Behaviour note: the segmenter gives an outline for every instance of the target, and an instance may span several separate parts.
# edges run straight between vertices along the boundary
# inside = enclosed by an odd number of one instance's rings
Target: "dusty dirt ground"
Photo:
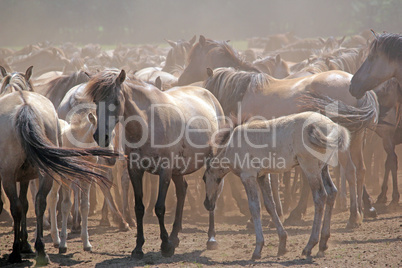
[[[309,208],[304,223],[298,226],[285,226],[288,233],[288,253],[281,257],[276,257],[278,238],[275,229],[267,226],[269,221],[266,211],[263,212],[265,246],[262,252],[262,259],[255,261],[250,260],[254,248],[255,238],[254,231],[246,228],[247,217],[241,215],[235,207],[216,219],[217,237],[220,249],[213,251],[206,250],[208,219],[206,213],[198,217],[190,216],[191,212],[187,206],[184,214],[184,221],[183,230],[179,235],[181,242],[173,257],[169,258],[162,257],[160,251],[159,227],[155,216],[147,218],[145,226],[145,232],[144,259],[139,261],[130,258],[131,252],[135,246],[135,229],[125,232],[119,232],[117,227],[99,227],[100,214],[90,217],[89,226],[90,240],[93,246],[92,252],[84,252],[79,234],[69,234],[67,254],[58,255],[58,249],[54,249],[49,230],[44,231],[47,252],[52,263],[48,267],[72,266],[77,267],[135,267],[139,266],[152,267],[227,267],[246,266],[265,267],[269,266],[326,267],[402,267],[402,206],[393,211],[381,208],[377,219],[366,220],[359,229],[351,230],[345,229],[349,212],[335,212],[332,222],[332,235],[329,241],[329,247],[324,258],[300,256],[310,234],[313,215],[313,208]],[[36,265],[33,256],[24,256],[24,262],[16,265],[9,265],[6,261],[12,247],[13,235],[11,223],[2,221],[0,225],[0,267],[27,267]],[[33,241],[35,220],[32,208],[30,208],[28,221],[29,231],[29,238],[33,247]],[[167,227],[170,231],[173,220],[173,213],[169,212],[166,217]],[[317,246],[313,251],[314,255],[318,250]]]

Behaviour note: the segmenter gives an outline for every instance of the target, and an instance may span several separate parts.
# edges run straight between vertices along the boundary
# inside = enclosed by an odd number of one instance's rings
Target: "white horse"
[[[315,208],[315,213],[312,231],[309,241],[301,254],[310,256],[312,248],[319,242],[319,233],[322,227],[318,256],[322,256],[327,247],[327,242],[330,235],[330,224],[333,206],[336,197],[337,191],[328,171],[328,164],[338,150],[343,151],[348,148],[350,135],[347,129],[335,123],[323,115],[313,112],[303,112],[267,121],[257,120],[238,126],[234,129],[228,128],[224,129],[212,143],[215,148],[214,157],[209,160],[203,179],[206,184],[206,197],[204,205],[210,212],[214,210],[216,201],[222,189],[224,176],[230,171],[240,177],[247,193],[250,211],[254,222],[256,237],[256,244],[252,259],[259,259],[264,242],[260,216],[260,206],[258,192],[257,181],[263,195],[265,207],[271,216],[276,226],[279,237],[278,256],[286,253],[286,243],[287,235],[277,214],[271,190],[270,179],[264,175],[268,173],[280,173],[288,171],[299,165],[308,179],[312,191]],[[323,224],[322,220],[325,202],[326,206]]]

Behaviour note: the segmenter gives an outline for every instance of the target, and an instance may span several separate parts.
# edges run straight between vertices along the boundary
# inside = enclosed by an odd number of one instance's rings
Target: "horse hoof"
[[[120,222],[119,229],[121,231],[126,232],[130,230],[131,230],[128,223],[124,222],[122,222],[121,224]]]
[[[21,254],[18,254],[14,252],[13,252],[9,255],[8,260],[8,262],[11,263],[21,263],[22,261],[22,259]]]
[[[133,219],[129,218],[131,219],[126,219],[126,221],[129,225],[131,227],[136,227],[136,224]]]
[[[386,196],[382,196],[380,195],[377,199],[376,204],[385,204],[387,201],[387,197]]]
[[[144,255],[144,254],[142,250],[137,250],[135,249],[132,251],[131,258],[138,260],[139,260],[143,259]]]
[[[172,237],[174,238],[169,238],[169,239],[175,248],[177,248],[179,246],[180,242],[179,238],[177,237]]]
[[[207,250],[216,250],[218,249],[218,245],[217,241],[213,240],[214,241],[208,241],[207,244]]]
[[[278,256],[283,256],[284,255],[288,252],[286,248],[279,248],[278,251],[277,256],[280,257]]]
[[[36,266],[44,266],[50,264],[50,260],[48,255],[46,253],[43,257],[43,255],[38,255],[36,258]]]
[[[53,244],[54,248],[59,248],[60,244],[59,243],[55,243]]]
[[[21,249],[21,253],[28,254],[32,254],[34,253],[29,243],[27,242],[25,242],[22,247]]]
[[[390,208],[392,210],[397,210],[399,207],[399,201],[392,200],[388,206],[388,208]]]
[[[81,232],[81,226],[72,226],[71,231],[71,233],[76,234],[82,233]]]
[[[372,208],[365,210],[364,217],[367,218],[377,218],[378,214],[377,216],[377,212],[375,208],[374,207],[370,207]]]
[[[304,248],[302,252],[303,257],[304,256],[308,256],[307,257],[311,256],[311,250],[309,250],[306,248]]]
[[[350,220],[347,222],[346,229],[356,229],[360,227],[360,223],[351,221]]]
[[[91,246],[89,247],[84,247],[84,251],[91,252],[92,251],[92,247]]]
[[[320,251],[322,250],[318,251],[318,252],[316,256],[316,257],[320,258],[325,257],[325,255],[324,251]]]
[[[170,257],[174,255],[175,248],[171,242],[169,241],[167,242],[162,242],[161,248],[161,252],[163,257]]]
[[[261,259],[261,253],[253,253],[252,258],[250,259],[254,260]]]
[[[67,247],[59,247],[59,254],[63,254],[67,252]]]

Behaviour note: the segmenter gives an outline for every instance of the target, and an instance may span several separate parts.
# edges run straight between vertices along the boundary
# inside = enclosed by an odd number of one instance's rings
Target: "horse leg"
[[[149,174],[148,175],[148,180],[150,183],[150,188],[149,192],[150,196],[149,197],[149,201],[146,212],[147,215],[153,215],[153,209],[157,201],[157,195],[158,191],[157,186],[158,179],[156,176]]]
[[[307,166],[311,163],[303,163],[303,161],[299,160],[300,165],[304,172],[308,180],[312,193],[314,203],[315,207],[315,213],[313,222],[312,231],[308,242],[306,246],[302,251],[302,255],[310,256],[313,247],[318,243],[319,239],[320,232],[322,225],[322,221],[324,210],[324,204],[326,203],[327,195],[323,183],[321,176],[321,171],[314,170],[318,168],[315,165],[312,167]]]
[[[307,209],[310,191],[310,187],[307,179],[303,172],[301,170],[302,184],[299,202],[297,206],[291,212],[289,216],[285,221],[284,224],[287,225],[294,225],[296,224],[302,220],[302,214],[306,214],[305,213]]]
[[[100,226],[105,226],[110,227],[111,225],[108,216],[108,210],[106,198],[104,195],[104,200],[101,211],[101,215]]]
[[[132,252],[131,256],[136,259],[142,259],[144,255],[142,248],[145,241],[144,237],[143,226],[143,220],[145,209],[143,202],[143,177],[144,171],[140,170],[137,170],[130,166],[130,163],[128,163],[128,169],[131,182],[133,186],[134,191],[135,203],[135,210],[137,226],[137,232],[136,247]]]
[[[182,220],[184,204],[188,185],[185,179],[182,175],[178,175],[180,176],[172,176],[173,181],[175,185],[176,192],[177,202],[175,217],[175,218],[172,231],[170,235],[169,239],[173,244],[175,248],[179,246],[180,241],[178,237],[178,233],[182,230]]]
[[[356,186],[356,169],[352,161],[351,156],[349,150],[344,151],[346,152],[339,152],[338,157],[339,155],[339,160],[342,167],[342,173],[344,173],[349,184],[350,198],[350,216],[347,224],[347,228],[354,228],[358,227],[361,223],[363,219],[358,209],[357,201]]]
[[[248,217],[250,216],[250,214],[246,206],[245,205],[246,203],[242,196],[241,191],[238,186],[238,181],[237,177],[235,180],[233,177],[232,182],[233,183],[229,183],[230,188],[232,195],[235,200],[237,205],[240,210],[241,214]],[[233,175],[234,174],[230,175],[233,176]]]
[[[131,214],[129,207],[128,194],[130,187],[130,180],[127,167],[126,169],[125,167],[121,177],[122,194],[123,216],[124,218],[128,223],[130,227],[135,227],[136,225]]]
[[[261,190],[264,201],[264,204],[266,209],[270,215],[276,227],[279,239],[278,253],[276,254],[279,256],[283,255],[287,252],[286,245],[287,237],[287,233],[284,228],[281,221],[276,209],[270,182],[268,176],[262,176],[257,179],[259,186]]]
[[[215,229],[214,211],[210,211],[209,214],[209,220],[208,237],[207,246],[207,250],[214,250],[218,249],[218,244],[215,238],[216,234]]]
[[[381,192],[377,199],[377,203],[381,203],[383,204],[387,202],[387,197],[388,183],[389,173],[391,172],[392,177],[394,178],[394,171],[396,176],[397,167],[398,163],[397,162],[397,156],[395,153],[395,146],[390,139],[383,139],[383,146],[386,152],[387,156],[385,163],[385,170],[383,183],[381,188]],[[398,200],[399,202],[399,197],[395,196]],[[393,200],[394,198],[394,193],[393,195]],[[395,189],[394,187],[394,191],[395,193]]]
[[[61,186],[62,185],[58,183],[54,183],[48,196],[48,206],[50,213],[51,234],[52,240],[53,240],[53,244],[55,248],[59,248],[60,243],[60,239],[58,229],[57,218],[57,214],[56,210],[57,204],[59,197],[59,190]]]
[[[125,221],[117,207],[111,194],[110,189],[102,186],[100,187],[104,195],[104,207],[102,210],[102,215],[104,210],[105,212],[105,219],[109,222],[107,215],[108,208],[110,209],[112,214],[116,220],[119,225],[119,230],[122,231],[126,231],[130,230],[128,223]]]
[[[2,190],[3,192],[2,187],[1,176],[0,179],[0,216],[3,210],[4,202],[3,204]]]
[[[330,226],[331,222],[332,212],[336,198],[337,190],[330,176],[327,164],[322,171],[322,179],[327,195],[324,218],[321,233],[321,237],[319,243],[319,251],[317,254],[318,257],[324,256],[324,252],[328,247],[327,243],[330,236]]]
[[[29,182],[23,181],[24,182],[20,182],[20,193],[19,197],[21,202],[23,211],[22,210],[21,229],[21,253],[33,253],[33,252],[29,243],[28,242],[28,235],[26,221],[26,216],[28,209],[29,206],[27,198],[27,194],[28,190]]]
[[[80,233],[81,229],[80,222],[80,213],[79,209],[80,203],[80,191],[76,185],[74,183],[71,188],[72,188],[74,197],[73,212],[73,222],[71,230],[72,233]],[[64,191],[62,191],[62,200],[66,200],[64,198],[64,193],[67,193]]]
[[[261,252],[264,245],[264,240],[261,222],[260,209],[260,204],[257,185],[256,180],[256,176],[248,174],[242,173],[241,176],[241,180],[245,188],[248,199],[249,207],[252,217],[254,224],[254,228],[256,236],[256,244],[255,249],[252,255],[252,260],[261,259]]]
[[[283,174],[284,190],[284,197],[283,212],[286,213],[287,213],[290,208],[291,202],[292,204],[291,186],[291,175],[290,171],[288,171]]]
[[[157,201],[155,207],[155,213],[158,218],[160,229],[160,237],[162,241],[161,246],[161,252],[163,257],[170,257],[174,254],[175,248],[171,241],[169,241],[168,234],[166,230],[164,221],[165,211],[166,210],[165,205],[166,197],[170,182],[171,176],[171,171],[166,170],[162,170],[159,176],[159,191]]]
[[[375,209],[373,208],[372,203],[373,205],[373,201],[372,199],[368,193],[365,184],[363,187],[363,199],[364,213],[364,217],[371,218],[375,218],[377,217],[377,213]]]
[[[81,197],[81,214],[82,220],[81,237],[83,244],[84,251],[90,251],[92,250],[92,246],[89,241],[88,226],[88,222],[89,206],[90,206],[89,202],[89,198],[91,183],[81,182],[81,190],[82,188]]]
[[[61,208],[62,222],[62,226],[60,235],[59,254],[62,254],[67,252],[67,241],[68,235],[67,231],[68,217],[69,217],[72,205],[71,198],[71,193],[72,189],[67,186],[63,185],[61,188],[62,195]],[[77,224],[76,220],[78,220],[78,215],[77,215],[79,210],[77,206],[74,211],[74,215],[73,226]],[[74,198],[79,195],[78,189],[75,185],[74,188]],[[78,200],[77,200],[73,203],[78,204]],[[78,229],[79,230],[80,226]]]
[[[40,175],[40,183],[38,193],[36,197],[35,208],[36,215],[37,221],[37,235],[35,244],[35,248],[37,253],[36,261],[36,265],[47,265],[50,261],[48,256],[45,252],[45,246],[43,240],[43,217],[46,207],[46,202],[47,204],[46,198],[52,187],[53,179],[46,175]]]
[[[357,200],[358,210],[361,215],[363,215],[363,187],[365,183],[365,178],[366,170],[363,153],[363,147],[365,134],[364,130],[359,133],[355,133],[353,141],[351,142],[350,149],[352,160],[356,168],[357,195]]]
[[[270,174],[272,189],[273,196],[275,205],[276,207],[276,211],[279,217],[282,218],[283,218],[284,214],[283,212],[282,203],[280,199],[279,186],[279,174]]]
[[[10,208],[14,223],[14,236],[13,249],[11,253],[8,258],[8,262],[13,263],[18,263],[22,262],[21,251],[21,227],[22,209],[23,211],[22,205],[17,193],[16,183],[14,181],[14,177],[13,179],[3,184],[5,192],[10,202]],[[3,179],[7,180],[7,177],[3,177]],[[12,174],[11,172],[8,174]]]
[[[96,207],[98,203],[97,192],[96,184],[94,182],[92,185],[91,183],[90,198],[90,206],[89,215],[95,215],[96,211]]]

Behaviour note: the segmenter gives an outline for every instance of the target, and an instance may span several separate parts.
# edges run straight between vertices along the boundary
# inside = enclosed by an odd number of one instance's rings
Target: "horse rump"
[[[75,149],[60,148],[55,146],[46,136],[42,128],[37,115],[32,107],[25,103],[19,110],[16,115],[15,126],[22,146],[26,155],[28,162],[33,166],[38,168],[40,173],[44,173],[57,180],[53,175],[56,174],[75,183],[73,178],[77,178],[86,181],[91,181],[95,180],[98,184],[111,187],[112,183],[104,176],[100,174],[101,170],[95,164],[80,158],[84,156],[92,156],[115,157],[119,154],[107,149],[99,148]]]

